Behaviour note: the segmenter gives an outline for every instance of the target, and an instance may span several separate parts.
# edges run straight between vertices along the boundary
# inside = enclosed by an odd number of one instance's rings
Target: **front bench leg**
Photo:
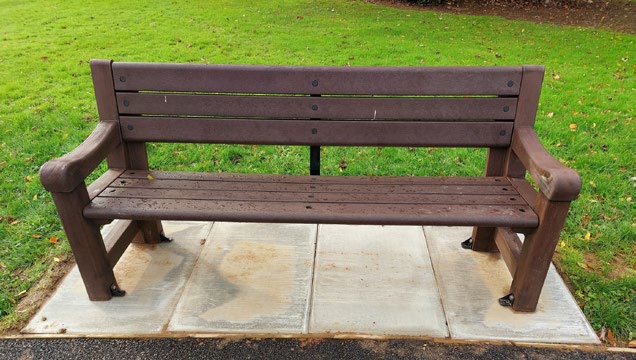
[[[535,311],[544,282],[546,277],[563,227],[568,213],[570,202],[549,201],[544,195],[539,193],[535,209],[539,217],[539,226],[536,231],[526,236],[519,257],[508,297],[515,311],[531,312]]]
[[[126,293],[117,285],[112,266],[109,261],[99,226],[83,216],[83,209],[90,201],[85,184],[81,184],[71,192],[54,192],[52,195],[58,211],[61,221],[74,254],[76,262],[90,300],[95,301],[103,301],[108,300],[115,296],[122,296]]]

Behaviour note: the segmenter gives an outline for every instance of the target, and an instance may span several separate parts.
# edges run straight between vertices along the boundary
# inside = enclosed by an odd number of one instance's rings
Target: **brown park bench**
[[[510,293],[499,300],[519,311],[534,311],[571,201],[577,197],[581,183],[577,172],[562,165],[545,150],[533,129],[544,72],[543,66],[493,67],[299,67],[126,63],[92,60],[91,65],[100,123],[91,135],[72,152],[43,166],[39,177],[54,199],[90,299],[105,300],[125,294],[118,286],[112,269],[131,241],[159,242],[163,238],[161,220],[465,226],[474,226],[472,238],[462,244],[477,251],[499,250],[513,277]],[[319,176],[320,146],[472,147],[488,149],[485,177]],[[310,175],[243,174],[174,172],[148,170],[147,142],[298,145],[310,147]],[[85,180],[107,158],[108,170],[88,187]],[[103,240],[99,226],[122,218]],[[524,179],[528,171],[536,185]],[[526,234],[523,244],[516,233]]]

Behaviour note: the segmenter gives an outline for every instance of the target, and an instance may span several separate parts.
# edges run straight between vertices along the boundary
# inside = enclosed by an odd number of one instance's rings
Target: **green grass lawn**
[[[570,283],[577,300],[597,331],[604,326],[625,341],[636,336],[636,217],[633,198],[636,172],[636,130],[633,122],[635,82],[635,36],[601,30],[530,23],[493,17],[443,14],[429,11],[390,8],[361,1],[279,1],[263,2],[199,1],[35,1],[21,2],[0,0],[0,223],[0,315],[5,328],[29,315],[15,310],[15,306],[37,280],[59,270],[58,260],[68,258],[70,251],[49,195],[40,186],[37,173],[41,164],[74,148],[94,128],[97,118],[88,63],[93,57],[126,61],[353,66],[366,65],[497,65],[546,64],[546,74],[536,128],[546,147],[563,162],[579,171],[584,181],[581,197],[574,203],[555,257],[558,269]],[[324,174],[481,174],[485,151],[466,149],[448,151],[437,149],[323,148]],[[171,145],[151,145],[151,165],[172,169],[247,172],[308,173],[308,149],[295,147]]]

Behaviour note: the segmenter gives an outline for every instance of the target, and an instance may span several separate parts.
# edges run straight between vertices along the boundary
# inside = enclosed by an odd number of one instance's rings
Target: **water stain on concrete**
[[[237,290],[230,300],[206,311],[199,316],[207,321],[217,321],[230,318],[237,322],[247,322],[252,321],[256,318],[273,317],[285,312],[288,308],[294,287],[295,270],[293,266],[296,262],[295,255],[290,246],[252,241],[242,241],[232,248],[223,257],[218,268],[218,272],[226,282],[234,286]]]

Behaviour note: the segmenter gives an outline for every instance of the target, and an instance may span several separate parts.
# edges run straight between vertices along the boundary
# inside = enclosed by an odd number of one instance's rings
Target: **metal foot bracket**
[[[113,297],[123,297],[126,293],[126,291],[119,288],[120,287],[116,284],[112,284],[114,285],[111,285],[110,290]]]
[[[171,238],[169,238],[165,236],[163,232],[161,232],[160,235],[160,242],[171,242],[174,240]]]
[[[509,307],[513,305],[515,298],[513,294],[511,293],[499,299],[499,304],[502,306]]]
[[[461,247],[464,249],[469,249],[469,250],[473,248],[473,240],[471,236],[470,238],[469,238],[461,243]]]

